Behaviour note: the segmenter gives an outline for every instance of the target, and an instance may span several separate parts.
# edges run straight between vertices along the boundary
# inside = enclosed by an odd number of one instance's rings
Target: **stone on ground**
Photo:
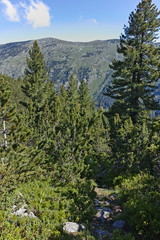
[[[121,220],[119,220],[113,223],[113,228],[117,228],[120,229],[124,228],[125,224],[126,224],[125,221]]]
[[[64,222],[63,231],[65,231],[69,233],[74,233],[79,232],[85,230],[85,228],[82,224],[78,224],[74,222],[66,222],[65,224]]]
[[[97,207],[101,205],[101,204],[96,198],[94,201],[95,203],[96,208]]]
[[[33,212],[29,212],[28,214],[26,207],[27,207],[27,204],[24,204],[23,206],[16,211],[13,211],[13,213],[14,215],[19,216],[25,217],[30,216],[28,217],[35,218],[36,217]],[[16,205],[13,206],[13,210],[17,207],[16,206]]]

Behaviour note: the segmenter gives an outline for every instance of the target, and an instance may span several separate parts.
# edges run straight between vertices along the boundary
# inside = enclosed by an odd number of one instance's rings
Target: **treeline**
[[[75,237],[65,235],[62,229],[63,223],[67,221],[74,221],[82,223],[88,226],[95,214],[94,210],[95,188],[98,181],[104,187],[117,187],[124,210],[123,218],[129,225],[132,232],[136,239],[153,240],[160,239],[160,162],[159,158],[160,144],[160,118],[151,118],[151,111],[160,109],[154,94],[157,82],[160,76],[160,49],[154,45],[160,25],[160,13],[151,0],[142,0],[129,18],[129,26],[124,28],[125,32],[121,37],[118,52],[123,54],[123,60],[113,60],[111,67],[113,71],[113,81],[106,94],[115,100],[111,108],[106,113],[101,106],[97,111],[89,94],[89,90],[84,80],[80,84],[72,74],[67,87],[62,85],[59,94],[55,91],[53,82],[49,78],[43,56],[36,40],[30,50],[27,59],[27,65],[24,75],[24,79],[20,78],[16,81],[9,77],[0,75],[0,157],[1,161],[0,168],[0,198],[1,202],[0,217],[0,239],[75,239]],[[31,213],[33,217],[20,217],[12,213],[25,206],[26,212]],[[117,236],[113,235],[112,240],[128,239],[127,236],[120,236],[119,232]],[[83,239],[95,239],[85,231]],[[76,236],[77,239],[82,239],[82,236]]]
[[[96,110],[93,102],[89,95],[89,89],[83,80],[79,87],[73,73],[67,88],[62,85],[59,94],[56,93],[53,82],[49,80],[43,56],[36,40],[29,52],[27,59],[27,67],[25,71],[25,76],[23,80],[19,78],[17,82],[11,78],[1,75],[0,80],[0,97],[1,135],[0,139],[1,159],[0,171],[1,181],[1,224],[2,229],[0,235],[2,239],[10,239],[9,236],[13,239],[35,239],[54,239],[62,239],[62,225],[66,220],[81,222],[86,222],[92,219],[94,215],[93,202],[95,195],[94,189],[98,162],[108,155],[109,148],[107,144],[106,131],[103,122],[107,121],[101,110]],[[35,218],[21,218],[13,216],[13,205],[17,210],[24,205],[24,201],[27,205],[28,211],[34,213]],[[14,84],[17,84],[17,89],[13,88]]]
[[[118,187],[124,210],[124,217],[131,227],[136,239],[160,239],[160,225],[159,221],[160,211],[160,162],[159,160],[160,140],[159,136],[160,124],[159,118],[152,118],[152,111],[159,111],[160,107],[159,103],[155,97],[156,86],[160,77],[160,48],[154,45],[160,29],[160,12],[151,0],[142,0],[134,11],[129,15],[129,26],[124,26],[124,33],[120,38],[120,44],[116,50],[123,55],[123,60],[114,60],[110,66],[113,71],[113,80],[112,84],[108,89],[106,94],[115,100],[107,114],[110,124],[110,128],[111,166],[109,170],[111,178],[115,185],[119,185]],[[107,179],[107,174],[105,180]]]

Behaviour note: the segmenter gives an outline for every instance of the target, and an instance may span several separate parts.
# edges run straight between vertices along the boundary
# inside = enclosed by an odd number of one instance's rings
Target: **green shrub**
[[[111,240],[135,240],[135,239],[130,233],[123,236],[122,236],[121,232],[117,229],[115,231],[114,229],[112,236],[111,235]]]
[[[58,190],[52,186],[46,181],[35,181],[22,184],[15,190],[6,196],[6,201],[1,204],[2,209],[0,217],[1,217],[1,231],[0,235],[1,239],[55,239],[61,235],[62,229],[62,224],[70,217],[69,208],[72,200],[68,200],[64,197],[62,197]],[[28,213],[33,212],[36,217],[35,218],[18,216],[13,215],[13,206],[16,206],[15,211],[19,209],[26,203],[26,208]]]
[[[130,178],[126,179],[120,184],[119,189],[121,193],[121,199],[123,203],[124,211],[126,219],[131,227],[136,230],[137,234],[143,239],[152,240],[156,240],[160,239],[160,223],[159,219],[160,215],[160,196],[159,187],[160,181],[151,175],[147,173],[142,173]]]
[[[63,223],[66,221],[72,221],[81,222],[82,218],[86,224],[93,217],[94,213],[92,200],[91,200],[94,196],[93,190],[94,184],[90,181],[83,179],[79,182],[70,184],[67,186],[62,186],[58,184],[53,185],[53,181],[50,181],[49,176],[47,181],[43,176],[38,180],[30,181],[17,185],[17,189],[15,184],[13,188],[7,190],[6,194],[3,194],[2,198],[0,197],[1,202],[0,221],[0,239],[10,240],[15,239],[19,240],[23,239],[27,240],[28,239],[45,240],[52,239],[57,240],[65,239],[65,235],[62,229]],[[37,217],[33,218],[27,216],[24,217],[13,215],[13,206],[15,206],[14,211],[20,210],[19,209],[26,204],[26,213],[32,212]],[[68,234],[66,239],[73,239]],[[77,235],[77,239],[79,239]]]

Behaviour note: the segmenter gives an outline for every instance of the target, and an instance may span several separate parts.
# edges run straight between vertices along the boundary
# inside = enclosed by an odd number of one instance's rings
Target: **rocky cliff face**
[[[58,91],[60,85],[64,83],[67,87],[70,76],[72,72],[76,75],[78,81],[81,81],[82,79],[86,79],[92,94],[93,98],[97,105],[103,103],[104,107],[108,107],[112,101],[106,97],[102,97],[106,87],[111,80],[111,71],[109,65],[114,58],[120,58],[116,51],[119,40],[96,41],[84,43],[80,42],[69,42],[56,39],[52,38],[38,39],[38,43],[45,57],[46,64],[49,69],[49,73],[50,77],[55,83],[55,87]],[[34,41],[27,41],[25,42],[19,42],[0,45],[0,73],[12,76],[16,79],[20,76],[24,77],[23,76],[26,65],[26,57],[30,48]]]

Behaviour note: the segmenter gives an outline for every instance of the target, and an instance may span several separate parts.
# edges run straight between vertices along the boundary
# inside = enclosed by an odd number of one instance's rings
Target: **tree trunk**
[[[7,138],[6,131],[5,120],[4,109],[3,107],[2,113],[3,119],[2,117],[3,125],[3,130],[4,144],[5,150],[6,150],[8,146],[7,143]]]

